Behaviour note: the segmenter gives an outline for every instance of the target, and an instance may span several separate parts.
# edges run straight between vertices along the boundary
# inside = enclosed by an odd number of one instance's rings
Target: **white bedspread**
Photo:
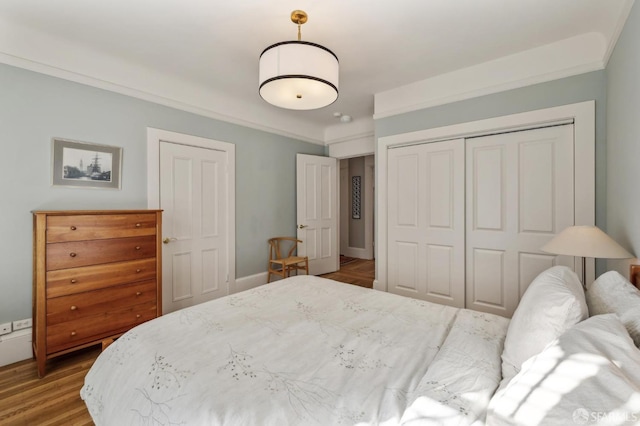
[[[120,338],[103,352],[87,375],[81,395],[97,425],[287,425],[444,424],[468,424],[483,422],[488,401],[500,380],[500,354],[509,321],[501,317],[448,307],[349,285],[311,276],[299,276],[169,314],[135,328]]]

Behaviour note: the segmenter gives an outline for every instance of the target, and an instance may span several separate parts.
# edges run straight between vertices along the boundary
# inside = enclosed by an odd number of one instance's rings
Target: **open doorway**
[[[376,142],[373,125],[373,120],[360,122],[357,126],[335,128],[331,133],[332,142],[328,142],[328,155],[340,160],[337,176],[339,181],[340,209],[339,218],[340,222],[339,237],[341,260],[340,269],[335,273],[342,276],[328,276],[327,278],[359,285],[371,288],[376,279],[375,241],[377,238],[374,234],[376,216],[374,212],[376,203],[374,186],[376,178],[375,162]],[[354,181],[353,176],[360,176],[360,219],[354,219],[352,197]],[[356,132],[358,136],[348,136]],[[364,274],[366,281],[360,279]],[[365,228],[358,231],[358,226]],[[356,178],[356,192],[358,187]]]
[[[374,260],[374,183],[375,170],[373,155],[369,155],[340,160],[340,254],[344,256],[359,259]]]
[[[374,245],[374,192],[375,163],[373,154],[340,160],[340,182],[339,186],[340,196],[340,268],[338,272],[332,274],[328,274],[327,278],[371,288],[375,274]]]

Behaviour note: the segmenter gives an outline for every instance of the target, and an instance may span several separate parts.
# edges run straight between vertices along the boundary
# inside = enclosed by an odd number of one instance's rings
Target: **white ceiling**
[[[324,142],[324,128],[341,125],[332,114],[337,111],[351,115],[355,122],[370,120],[374,113],[374,94],[585,34],[598,33],[608,53],[616,40],[633,0],[330,0],[207,0],[1,0],[0,5],[0,61],[136,96],[198,113],[317,142]],[[309,22],[302,27],[302,39],[322,44],[335,52],[340,61],[340,97],[332,106],[313,111],[286,111],[267,105],[258,95],[258,57],[265,47],[279,41],[296,39],[296,28],[288,16],[293,9],[304,9],[309,15]]]

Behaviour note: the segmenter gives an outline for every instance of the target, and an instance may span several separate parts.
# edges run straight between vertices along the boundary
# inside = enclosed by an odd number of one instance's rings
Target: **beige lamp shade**
[[[260,57],[259,70],[259,92],[261,97],[271,104],[285,109],[304,110],[310,110],[324,107],[336,101],[338,97],[339,63],[335,54],[328,49],[318,44],[302,41],[288,41],[275,44],[265,49]]]
[[[619,259],[630,258],[635,257],[596,226],[572,226],[565,229],[557,235],[545,245],[541,249],[542,251],[553,254],[585,257],[594,258]]]

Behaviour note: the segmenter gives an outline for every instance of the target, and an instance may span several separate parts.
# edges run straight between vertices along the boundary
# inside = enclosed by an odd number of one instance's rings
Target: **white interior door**
[[[555,264],[562,264],[572,267],[573,258],[542,253],[539,249],[563,228],[574,224],[574,194],[573,125],[560,126],[467,139],[466,144],[466,307],[510,317],[528,285],[539,273]]]
[[[298,254],[309,257],[309,272],[312,276],[336,271],[339,267],[338,187],[337,178],[337,162],[336,158],[297,154],[297,238],[303,241],[298,247]]]
[[[465,252],[464,245],[464,139],[396,148],[388,152],[388,290],[393,293],[464,308],[464,256]]]
[[[166,313],[225,295],[229,293],[228,282],[228,244],[229,232],[227,222],[228,157],[226,152],[192,146],[188,146],[162,141],[160,145],[160,208],[164,210],[163,217],[163,310]]]

